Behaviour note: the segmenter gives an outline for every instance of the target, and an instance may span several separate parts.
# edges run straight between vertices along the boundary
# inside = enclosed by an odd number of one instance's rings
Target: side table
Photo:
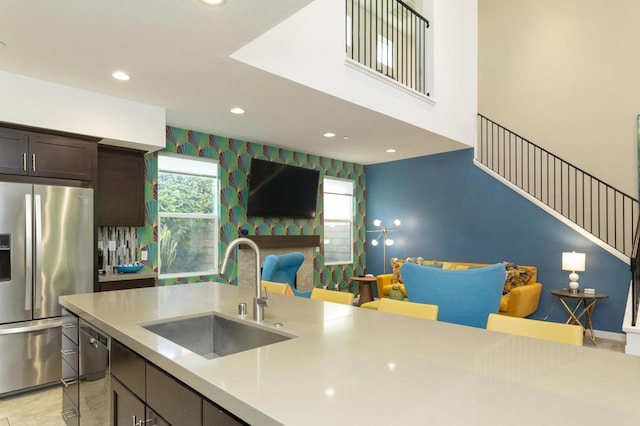
[[[592,315],[595,308],[596,301],[600,299],[607,299],[608,295],[601,293],[589,294],[585,294],[583,290],[574,291],[568,289],[552,290],[551,293],[559,299],[569,316],[566,322],[568,324],[575,324],[580,325],[585,333],[595,345],[596,343],[592,321]],[[578,300],[573,309],[567,304],[568,299]],[[584,315],[585,323],[583,324],[580,320]]]
[[[374,300],[373,295],[372,288],[372,284],[378,280],[374,277],[370,277],[364,276],[365,277],[354,276],[350,279],[359,283],[359,296],[358,306],[360,306],[364,303],[366,303]]]

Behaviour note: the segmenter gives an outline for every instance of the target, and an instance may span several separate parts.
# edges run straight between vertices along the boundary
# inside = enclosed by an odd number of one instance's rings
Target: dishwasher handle
[[[102,377],[108,373],[109,359],[109,352],[110,346],[109,337],[101,332],[81,322],[80,328],[79,347],[79,373],[81,377]]]

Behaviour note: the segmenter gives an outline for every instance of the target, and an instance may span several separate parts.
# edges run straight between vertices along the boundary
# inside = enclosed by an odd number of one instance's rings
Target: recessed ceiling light
[[[207,5],[221,5],[225,3],[227,1],[225,0],[199,0],[203,3]]]
[[[351,138],[348,136],[344,136],[343,138],[344,140],[348,140]]]
[[[395,149],[391,148],[392,149],[388,149],[387,148],[386,153],[395,153],[396,151]]]
[[[126,72],[122,71],[117,71],[113,73],[112,74],[113,78],[114,78],[121,81],[127,81],[131,78],[130,77]]]
[[[322,135],[327,138],[331,138],[336,136],[336,134],[331,132],[327,132]]]
[[[230,112],[234,114],[240,115],[245,113],[245,110],[239,107],[235,107],[231,109],[230,108]]]

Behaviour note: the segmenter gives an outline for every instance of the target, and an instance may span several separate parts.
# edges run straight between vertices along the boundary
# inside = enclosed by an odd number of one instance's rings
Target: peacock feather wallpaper
[[[314,286],[326,284],[332,287],[337,283],[344,289],[352,276],[364,273],[366,232],[364,220],[365,208],[365,174],[363,165],[302,153],[280,148],[173,127],[166,127],[166,149],[159,151],[213,159],[218,162],[220,195],[219,250],[220,256],[226,250],[228,243],[237,237],[240,229],[248,231],[249,235],[319,235],[321,243],[320,250],[315,252],[314,265]],[[248,175],[252,157],[307,168],[319,170],[321,179],[317,203],[318,215],[313,219],[247,217]],[[324,241],[322,181],[323,176],[336,177],[353,180],[355,184],[354,263],[352,264],[325,266],[322,241]],[[142,250],[148,250],[149,257],[146,266],[158,272],[158,244],[157,201],[158,151],[145,155],[145,201],[146,215],[145,226],[138,228],[138,241]],[[161,285],[218,280],[218,275],[160,279]],[[230,264],[231,271],[236,271],[237,265]]]

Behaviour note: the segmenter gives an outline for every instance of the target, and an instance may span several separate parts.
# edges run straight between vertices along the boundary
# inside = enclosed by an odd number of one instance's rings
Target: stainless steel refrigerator
[[[61,311],[58,301],[59,295],[93,292],[93,190],[84,188],[0,182],[0,396],[58,381],[61,377]]]

